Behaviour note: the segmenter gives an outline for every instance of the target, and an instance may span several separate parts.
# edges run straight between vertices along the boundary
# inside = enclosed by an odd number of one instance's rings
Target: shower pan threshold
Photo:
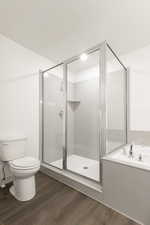
[[[67,156],[67,169],[80,175],[96,181],[99,182],[100,175],[99,174],[99,162],[96,160],[91,159],[74,154]],[[51,165],[58,168],[62,168],[62,159],[55,161],[51,163]]]
[[[70,172],[72,171],[60,169],[50,165],[44,162],[42,162],[40,171],[47,175],[65,184],[82,193],[86,195],[99,202],[102,202],[103,200],[103,195],[102,186],[97,182],[93,180],[87,178],[83,176],[81,176],[76,173]]]

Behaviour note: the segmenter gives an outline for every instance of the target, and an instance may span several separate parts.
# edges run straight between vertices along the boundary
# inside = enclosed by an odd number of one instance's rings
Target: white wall
[[[150,73],[146,72],[134,71],[135,70],[131,71],[130,84],[130,129],[133,130],[140,131],[150,131],[150,100],[149,102],[150,96]]]
[[[150,106],[149,100],[150,92],[150,65],[149,61],[150,55],[150,46],[147,46],[147,47],[140,49],[122,57],[123,62],[130,68],[129,82],[130,84],[129,88],[130,92],[130,129],[132,130],[145,131],[150,131],[150,116],[149,118]]]
[[[127,67],[128,65],[130,69],[129,80],[130,85],[129,86],[129,142],[134,142],[138,144],[143,144],[150,145],[150,100],[149,102],[150,94],[150,65],[149,61],[150,57],[150,45],[143,48],[121,57],[122,60]]]
[[[17,133],[25,135],[28,138],[26,150],[26,154],[35,157],[39,157],[39,73],[38,75],[39,69],[44,69],[52,65],[52,62],[45,58],[40,56],[29,50],[19,45],[11,40],[4,37],[5,36],[0,35],[0,93],[0,137],[8,134],[11,135]]]

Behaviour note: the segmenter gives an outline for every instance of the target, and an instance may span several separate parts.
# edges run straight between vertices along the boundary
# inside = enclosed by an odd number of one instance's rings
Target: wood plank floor
[[[16,200],[10,195],[8,191],[0,190],[0,225],[137,225],[136,223],[119,214],[112,210],[93,200],[82,194],[59,182],[39,172],[36,177],[37,183],[37,193],[36,197],[32,200],[27,202],[20,202]]]

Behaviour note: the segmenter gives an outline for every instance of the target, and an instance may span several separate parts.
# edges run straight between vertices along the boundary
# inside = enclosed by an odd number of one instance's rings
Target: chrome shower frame
[[[106,51],[108,47],[109,49],[120,64],[124,69],[126,74],[125,76],[125,80],[124,85],[125,85],[124,102],[124,107],[125,111],[124,113],[125,117],[124,118],[125,128],[124,141],[124,145],[127,144],[128,116],[127,107],[128,103],[127,90],[128,77],[127,79],[128,70],[120,60],[118,57],[106,41],[104,41],[98,45],[85,51],[83,51],[84,53],[89,54],[96,52],[94,51],[99,51],[99,142],[99,160],[100,176],[99,181],[100,185],[102,185],[103,179],[103,171],[102,158],[105,156],[106,152],[106,71]],[[46,164],[53,167],[55,167],[51,165],[44,161],[44,106],[44,73],[49,71],[59,66],[63,66],[63,75],[65,86],[65,97],[64,95],[65,101],[64,123],[65,125],[64,129],[63,142],[62,150],[63,154],[63,168],[58,170],[68,170],[67,167],[67,112],[67,75],[68,77],[67,65],[72,62],[78,59],[80,59],[79,58],[81,54],[79,54],[58,64],[54,66],[42,71],[40,69],[39,74],[39,90],[40,88],[39,103],[40,117],[39,130],[40,130],[39,134],[40,156],[42,163]],[[78,174],[70,170],[69,170],[72,173]],[[82,177],[86,177],[84,176],[79,174],[78,175]],[[87,179],[91,179],[87,177],[86,178]]]

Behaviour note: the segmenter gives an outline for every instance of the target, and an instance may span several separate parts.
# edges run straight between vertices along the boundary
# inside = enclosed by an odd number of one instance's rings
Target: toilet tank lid
[[[25,140],[28,138],[22,135],[18,136],[20,135],[9,135],[7,136],[0,136],[0,142],[8,142],[20,140]]]

